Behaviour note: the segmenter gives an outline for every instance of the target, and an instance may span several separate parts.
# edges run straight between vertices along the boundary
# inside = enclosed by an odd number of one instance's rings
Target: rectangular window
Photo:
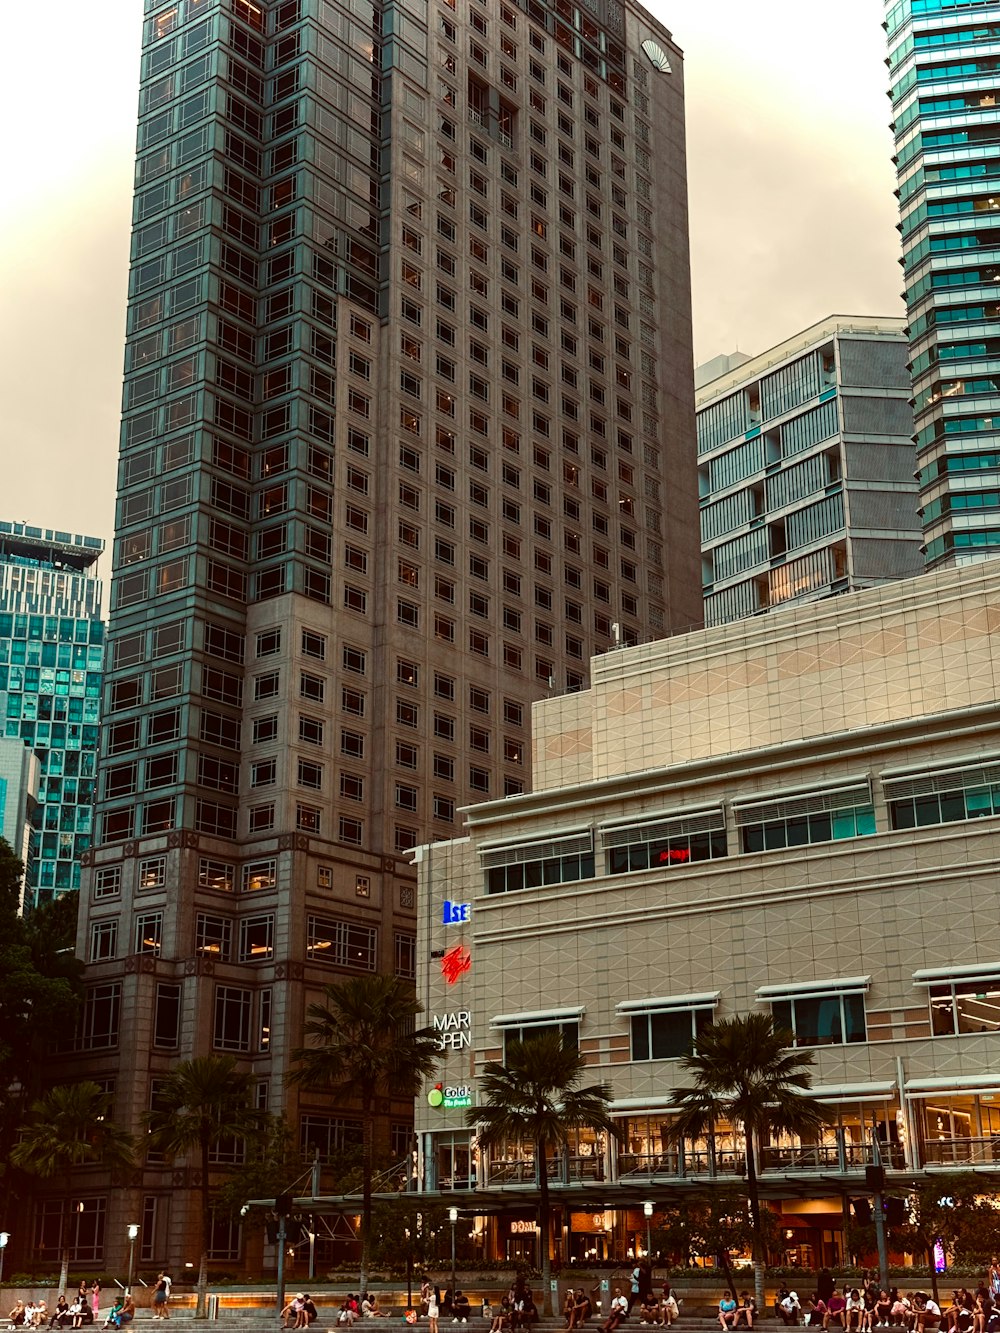
[[[213,958],[221,962],[228,962],[231,952],[232,922],[226,918],[203,913],[199,913],[196,919],[195,951],[197,955]]]
[[[413,934],[397,931],[394,934],[394,971],[396,976],[404,979],[415,980],[416,976],[416,940]]]
[[[613,875],[654,868],[672,868],[727,855],[724,813],[720,810],[709,811],[675,812],[644,822],[605,827],[600,830],[602,842],[606,851],[608,872]]]
[[[180,985],[160,983],[156,987],[154,1005],[154,1018],[153,1045],[155,1049],[176,1049],[179,1043],[182,989]]]
[[[933,1036],[991,1032],[1000,1031],[1000,972],[964,980],[944,981],[929,986],[930,1011]]]
[[[987,762],[966,768],[919,773],[884,780],[885,795],[888,806],[891,826],[894,830],[924,827],[945,823],[986,817],[1000,813],[1000,764]]]
[[[320,1163],[336,1160],[348,1149],[360,1147],[362,1139],[362,1121],[353,1119],[313,1114],[303,1114],[300,1121],[300,1150],[304,1160],[313,1160],[318,1152]]]
[[[792,1045],[799,1047],[861,1043],[867,1040],[864,996],[869,978],[861,977],[839,982],[804,984],[797,986],[766,986],[758,988],[757,998],[770,1003],[775,1027],[792,1035]]]
[[[116,957],[118,936],[118,917],[93,922],[91,927],[90,962],[106,961]]]
[[[102,867],[95,872],[94,880],[93,899],[98,900],[105,898],[120,896],[121,886],[121,865]]]
[[[247,989],[218,984],[215,994],[213,1045],[218,1050],[242,1052],[250,1050],[251,1014],[252,991]]]
[[[875,835],[876,830],[869,786],[866,782],[834,790],[734,805],[742,852],[758,852],[855,837]]]
[[[307,958],[313,961],[361,972],[375,972],[377,964],[377,930],[373,927],[363,926],[353,922],[310,916],[308,920],[307,947]]]
[[[680,1007],[666,1010],[630,1014],[631,1046],[631,1060],[638,1061],[680,1058],[691,1054],[699,1033],[712,1022],[714,1013],[714,999],[703,1007]]]
[[[158,856],[141,859],[139,863],[137,884],[140,889],[153,889],[163,887],[166,881],[166,856]]]
[[[115,982],[93,987],[87,991],[76,1044],[77,1048],[83,1050],[109,1049],[117,1046],[119,1040],[121,1001],[121,982]]]
[[[274,955],[274,919],[273,914],[244,918],[240,923],[239,948],[239,961],[243,963],[269,961]]]
[[[241,886],[243,892],[251,892],[275,888],[276,883],[276,861],[272,858],[246,863],[242,868]]]
[[[200,887],[232,893],[235,887],[235,868],[233,864],[203,857],[199,862],[199,873],[198,882]]]
[[[550,839],[496,850],[484,849],[481,853],[482,863],[486,876],[486,892],[492,894],[592,878],[596,872],[591,832],[581,834],[566,836],[554,836]]]
[[[136,918],[134,942],[134,953],[139,954],[151,954],[156,956],[160,954],[162,942],[162,912],[142,914]]]

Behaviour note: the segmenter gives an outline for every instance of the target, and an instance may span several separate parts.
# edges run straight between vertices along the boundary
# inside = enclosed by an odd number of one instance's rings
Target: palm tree
[[[146,1113],[144,1118],[151,1147],[171,1160],[196,1152],[200,1170],[201,1216],[201,1247],[195,1318],[204,1318],[206,1313],[207,1263],[212,1231],[212,1203],[210,1175],[212,1149],[234,1139],[240,1139],[258,1130],[261,1116],[251,1105],[251,1078],[239,1070],[235,1058],[208,1056],[181,1061],[157,1088],[155,1108]]]
[[[11,1160],[15,1166],[43,1179],[60,1176],[63,1189],[62,1253],[59,1290],[66,1290],[70,1257],[70,1217],[73,1205],[69,1189],[65,1187],[65,1174],[74,1168],[91,1164],[101,1165],[115,1172],[127,1171],[134,1166],[135,1150],[133,1137],[108,1119],[113,1098],[93,1082],[86,1081],[74,1084],[57,1085],[29,1107],[27,1122],[22,1126],[18,1141],[11,1151]]]
[[[760,1210],[758,1152],[773,1131],[802,1135],[816,1133],[827,1118],[823,1105],[810,1096],[812,1052],[790,1050],[791,1034],[776,1030],[771,1015],[757,1013],[716,1022],[703,1029],[696,1040],[694,1053],[679,1060],[682,1068],[694,1075],[694,1087],[674,1092],[670,1106],[677,1113],[669,1132],[675,1142],[713,1132],[715,1124],[723,1121],[742,1131],[745,1141],[747,1187],[750,1209],[757,1309],[763,1309],[763,1269],[765,1249]]]
[[[377,1098],[392,1095],[413,1097],[423,1079],[433,1073],[439,1055],[438,1038],[431,1028],[416,1028],[415,1019],[423,1010],[405,981],[392,976],[372,975],[348,979],[325,988],[326,1003],[310,1004],[303,1033],[312,1044],[293,1052],[299,1066],[291,1078],[309,1087],[335,1091],[340,1099],[357,1099],[362,1113],[362,1218],[360,1290],[366,1290],[372,1244],[372,1190],[374,1150],[374,1116]]]
[[[533,1145],[539,1190],[539,1222],[544,1313],[551,1314],[550,1253],[551,1210],[549,1189],[548,1158],[550,1150],[558,1151],[566,1146],[571,1129],[588,1128],[617,1136],[618,1128],[610,1117],[611,1088],[605,1083],[580,1087],[587,1065],[575,1046],[565,1045],[561,1032],[549,1031],[526,1040],[509,1043],[505,1063],[487,1062],[480,1080],[482,1104],[466,1113],[469,1126],[478,1126],[478,1140],[482,1150],[508,1142],[530,1141]]]

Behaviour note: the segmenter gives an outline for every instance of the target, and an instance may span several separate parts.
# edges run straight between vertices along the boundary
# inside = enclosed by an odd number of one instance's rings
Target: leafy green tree
[[[308,1175],[292,1130],[283,1118],[261,1114],[254,1130],[247,1138],[243,1161],[229,1169],[224,1179],[212,1194],[213,1215],[240,1218],[243,1205],[249,1199],[265,1199],[288,1193],[308,1193],[308,1187],[296,1188],[299,1184],[305,1185]],[[252,1210],[243,1219],[244,1227],[265,1226],[264,1213]]]
[[[444,1205],[432,1203],[412,1194],[401,1194],[397,1199],[377,1204],[373,1211],[373,1235],[370,1258],[374,1264],[393,1266],[403,1262],[407,1283],[407,1302],[412,1305],[412,1277],[414,1272],[431,1262],[436,1256],[436,1245],[439,1234],[447,1226]]]
[[[651,1237],[654,1251],[658,1251],[675,1263],[688,1264],[694,1257],[713,1258],[723,1270],[729,1290],[735,1290],[735,1282],[731,1266],[731,1254],[752,1248],[753,1229],[747,1194],[738,1188],[722,1186],[718,1188],[683,1196],[655,1214]],[[777,1244],[779,1230],[775,1216],[770,1210],[764,1210],[760,1216],[767,1246]]]
[[[774,1131],[806,1136],[815,1135],[827,1118],[823,1105],[807,1094],[811,1084],[812,1053],[789,1049],[789,1034],[776,1030],[771,1015],[749,1014],[713,1023],[700,1032],[692,1055],[681,1058],[681,1068],[694,1077],[694,1087],[674,1092],[670,1108],[676,1113],[671,1125],[671,1137],[677,1142],[713,1133],[715,1125],[724,1122],[742,1133],[745,1141],[747,1195],[750,1209],[752,1251],[758,1309],[763,1309],[763,1271],[766,1260],[766,1247],[759,1192],[759,1151]]]
[[[1000,1214],[994,1205],[992,1196],[984,1192],[981,1178],[962,1172],[941,1172],[909,1196],[910,1225],[902,1231],[901,1244],[908,1252],[925,1258],[931,1286],[937,1300],[937,1273],[935,1264],[934,1245],[939,1241],[957,1264],[986,1267],[1000,1250]]]
[[[56,1086],[32,1104],[11,1154],[13,1165],[42,1179],[62,1178],[74,1168],[99,1164],[114,1173],[124,1173],[135,1165],[135,1147],[133,1137],[109,1120],[112,1098],[93,1081]],[[63,1189],[62,1250],[59,1289],[66,1291],[70,1256],[72,1197],[68,1189]]]
[[[195,1318],[206,1318],[207,1262],[213,1223],[212,1169],[211,1156],[213,1150],[234,1140],[251,1138],[260,1128],[261,1116],[253,1107],[250,1076],[240,1071],[234,1058],[208,1056],[181,1061],[158,1088],[155,1107],[144,1116],[151,1147],[171,1159],[194,1156],[200,1173],[201,1213],[201,1246]]]
[[[80,1001],[82,964],[74,957],[78,895],[72,893],[39,908],[26,918],[19,915],[23,866],[6,842],[0,838],[0,1173],[4,1178],[4,1210],[13,1206],[8,1202],[13,1184],[6,1172],[17,1130],[27,1113],[30,1102],[42,1092],[42,1073],[47,1069],[46,1046],[53,1032],[72,1030]]]
[[[528,1142],[533,1145],[540,1197],[539,1222],[544,1313],[552,1315],[550,1246],[551,1212],[548,1165],[550,1155],[564,1148],[573,1129],[586,1128],[618,1136],[618,1126],[610,1117],[611,1088],[606,1082],[580,1087],[587,1065],[578,1050],[565,1044],[560,1032],[546,1032],[524,1041],[509,1043],[505,1063],[487,1062],[480,1080],[482,1104],[466,1113],[469,1125],[479,1125],[479,1143],[483,1150],[506,1143]]]
[[[394,1095],[412,1097],[435,1068],[439,1054],[437,1039],[431,1028],[417,1028],[414,1021],[423,1010],[412,991],[400,978],[378,975],[354,977],[326,988],[325,1003],[313,1003],[307,1010],[305,1037],[309,1044],[293,1052],[299,1066],[291,1078],[309,1087],[335,1092],[341,1101],[356,1100],[362,1113],[362,1219],[360,1289],[366,1289],[371,1264],[374,1157],[374,1120],[377,1098]]]

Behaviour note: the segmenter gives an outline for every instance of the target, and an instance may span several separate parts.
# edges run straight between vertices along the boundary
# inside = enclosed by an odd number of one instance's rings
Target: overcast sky
[[[879,0],[840,0],[834,9],[802,0],[654,0],[650,5],[685,52],[695,348],[697,362],[736,348],[753,355],[831,313],[901,315],[901,281]],[[0,89],[0,181],[0,517],[110,538],[112,534],[141,11],[141,0],[105,0],[82,22],[78,0],[52,0],[45,6],[11,5],[4,18],[7,61]]]

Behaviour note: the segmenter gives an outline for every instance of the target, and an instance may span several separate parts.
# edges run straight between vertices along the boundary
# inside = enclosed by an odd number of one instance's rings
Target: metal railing
[[[996,1164],[1000,1163],[1000,1135],[977,1137],[965,1137],[946,1139],[935,1139],[926,1141],[923,1150],[924,1164],[935,1165],[959,1165]]]

